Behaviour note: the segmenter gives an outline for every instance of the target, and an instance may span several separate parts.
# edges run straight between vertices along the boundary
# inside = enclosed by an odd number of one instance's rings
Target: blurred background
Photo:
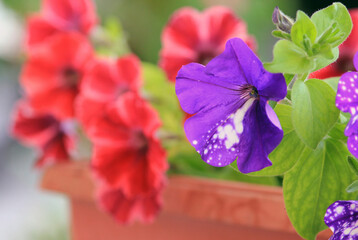
[[[36,153],[21,146],[9,136],[9,129],[12,109],[15,102],[22,94],[18,82],[18,78],[22,63],[25,59],[22,50],[25,22],[27,15],[40,10],[40,0],[0,0],[0,112],[1,116],[0,121],[0,239],[5,240],[56,240],[62,240],[69,239],[69,226],[68,205],[66,199],[59,195],[41,191],[38,186],[41,175],[41,171],[34,169],[33,164],[36,157]],[[300,9],[309,14],[332,3],[334,1],[290,0],[273,0],[269,1],[255,0],[172,0],[97,0],[97,11],[102,21],[111,18],[121,21],[125,35],[133,52],[139,56],[142,60],[156,64],[158,60],[158,54],[161,47],[160,38],[161,31],[172,12],[183,6],[192,6],[200,10],[213,5],[225,5],[231,7],[237,14],[241,18],[247,22],[249,33],[255,36],[258,44],[258,54],[263,61],[270,61],[272,57],[272,47],[276,40],[270,35],[274,27],[271,21],[271,14],[276,5],[288,15],[295,18],[295,12]],[[358,7],[357,1],[348,1],[341,1],[349,8]]]

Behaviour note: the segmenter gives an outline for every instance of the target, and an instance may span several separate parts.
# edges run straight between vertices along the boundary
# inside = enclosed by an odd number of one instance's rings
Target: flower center
[[[146,152],[148,149],[148,140],[144,134],[141,130],[134,130],[131,140],[131,145],[137,150],[141,152]]]
[[[63,79],[64,81],[64,85],[67,87],[76,87],[80,79],[80,75],[78,71],[71,67],[66,67],[62,72]]]
[[[205,65],[215,57],[219,54],[214,50],[214,48],[208,44],[202,44],[204,45],[197,46],[197,62],[201,64]]]
[[[257,99],[259,99],[259,95],[258,90],[254,86],[247,84],[239,87],[238,91],[240,95],[243,99],[248,100],[252,98]]]
[[[354,71],[355,69],[354,65],[353,64],[353,56],[344,55],[337,59],[336,65],[338,70],[343,73],[349,71]]]

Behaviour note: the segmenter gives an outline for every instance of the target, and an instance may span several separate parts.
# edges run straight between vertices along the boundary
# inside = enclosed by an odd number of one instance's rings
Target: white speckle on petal
[[[341,214],[342,213],[344,208],[342,206],[338,206],[335,210],[335,211],[337,214]]]
[[[197,140],[193,140],[195,141],[191,142],[195,145],[198,143]]]
[[[243,124],[242,122],[246,113],[253,103],[255,99],[253,98],[252,98],[248,100],[241,108],[237,110],[234,116],[234,124],[236,132],[240,134],[243,132]]]

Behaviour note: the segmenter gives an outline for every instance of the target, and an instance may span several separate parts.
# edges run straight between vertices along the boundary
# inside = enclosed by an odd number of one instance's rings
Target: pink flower
[[[97,18],[94,6],[91,0],[43,0],[42,13],[31,17],[28,20],[28,27],[27,46],[30,51],[36,45],[45,41],[49,37],[51,37],[58,33],[64,32],[75,31],[82,34],[87,35],[97,22]]]
[[[25,144],[38,149],[40,153],[40,155],[36,165],[38,167],[55,163],[69,161],[70,153],[74,146],[74,137],[70,127],[71,123],[61,122],[52,115],[36,113],[26,101],[20,101],[17,105],[14,114],[12,132],[13,136],[15,137]]]
[[[162,35],[162,49],[160,53],[160,59],[159,64],[164,70],[171,81],[175,81],[176,74],[182,66],[192,62],[197,62],[205,65],[208,62],[214,57],[218,55],[224,50],[226,41],[231,38],[238,37],[242,39],[250,48],[255,49],[256,44],[254,38],[247,33],[246,24],[240,19],[236,17],[230,9],[220,6],[216,6],[208,9],[201,13],[194,9],[187,7],[180,9],[173,14],[167,25],[164,29]]]
[[[160,194],[165,182],[165,172],[168,167],[166,160],[166,154],[155,134],[160,125],[159,117],[152,107],[135,93],[131,92],[127,92],[120,97],[112,104],[108,104],[102,109],[103,115],[92,121],[88,126],[88,132],[94,146],[94,151],[92,159],[92,169],[98,179],[102,182],[101,193],[99,198],[102,206],[108,211],[112,213],[119,222],[130,222],[135,219],[139,220],[148,221],[154,217],[158,211],[160,206]]]
[[[82,35],[75,33],[62,33],[48,40],[35,50],[30,53],[28,60],[25,64],[21,76],[21,82],[26,94],[35,110],[44,113],[50,114],[62,120],[74,117],[74,102],[79,91],[79,87],[85,70],[88,65],[92,60],[93,56],[93,51],[91,45]]]
[[[142,77],[140,61],[135,55],[126,55],[114,61],[99,59],[95,60],[87,70],[84,75],[81,87],[81,93],[76,106],[77,116],[85,129],[86,130],[91,121],[103,114],[103,110],[108,103],[113,103],[121,95],[129,91],[138,92],[142,84]]]

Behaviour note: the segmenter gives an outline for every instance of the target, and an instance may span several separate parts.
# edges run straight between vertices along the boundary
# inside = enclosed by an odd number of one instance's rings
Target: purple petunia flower
[[[327,226],[333,231],[333,235],[331,236],[330,240],[339,240],[343,239],[350,240],[358,240],[358,201],[336,201],[335,203],[331,204],[328,208],[324,217],[324,220]]]
[[[239,170],[244,173],[257,171],[272,164],[267,155],[279,144],[283,136],[283,132],[276,114],[268,104],[268,100],[278,101],[284,98],[287,93],[285,80],[282,74],[273,74],[266,71],[260,61],[244,42],[237,37],[228,41],[224,52],[210,61],[206,67],[197,63],[193,63],[183,66],[178,73],[176,80],[176,93],[184,111],[194,115],[186,121],[184,126],[187,138],[201,156],[204,161],[211,165],[219,167],[228,165],[236,159]]]
[[[358,72],[348,72],[343,74],[340,79],[338,84],[336,100],[336,104],[337,108],[344,112],[348,112],[351,114],[351,118],[345,130],[345,134],[348,138],[347,145],[350,152],[356,157],[358,157],[358,96]],[[358,51],[354,58],[354,66],[358,71]]]

